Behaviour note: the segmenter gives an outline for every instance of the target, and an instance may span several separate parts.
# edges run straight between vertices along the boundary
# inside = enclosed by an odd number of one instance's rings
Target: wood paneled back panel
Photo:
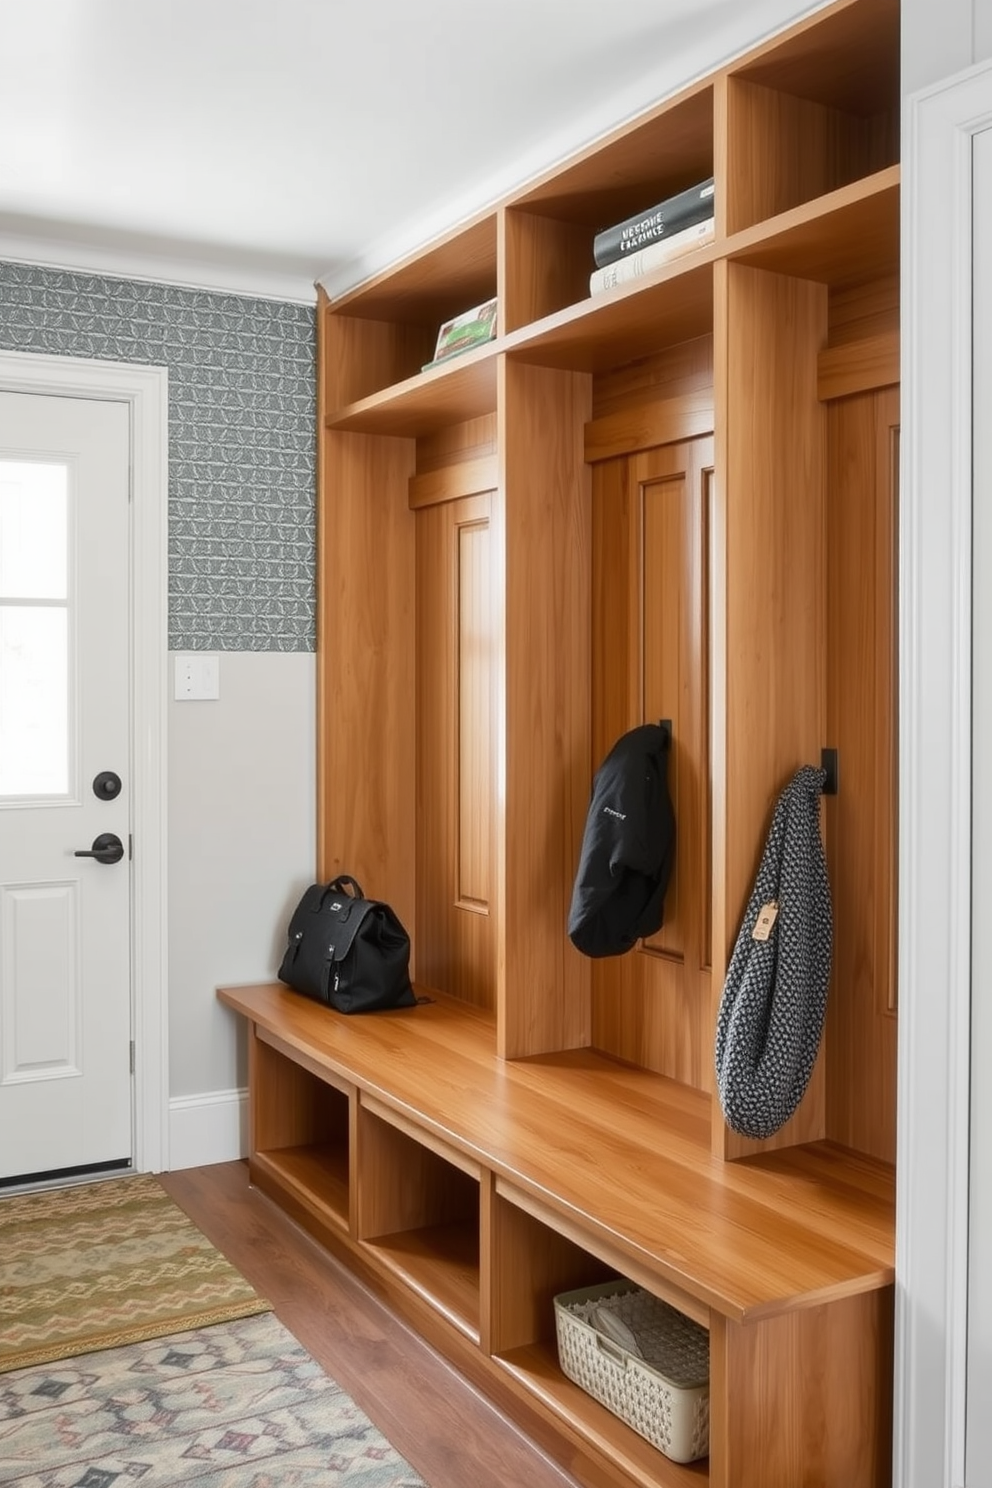
[[[663,926],[625,956],[593,963],[593,1046],[703,1089],[709,1089],[709,1062],[706,1058],[711,1012],[709,987],[711,876],[709,778],[709,536],[713,454],[712,435],[598,463],[593,468],[593,770],[624,731],[648,720],[670,719],[674,731],[667,778],[677,824],[676,862],[666,895]]]
[[[726,968],[761,858],[778,795],[801,765],[819,763],[826,727],[826,412],[817,395],[817,357],[827,335],[827,292],[825,286],[740,265],[717,265],[716,411],[718,488],[714,516],[714,842],[715,877],[713,963],[714,1000],[722,993]],[[801,1107],[767,1146],[786,1146],[824,1136],[824,1083],[822,1054]],[[714,1150],[727,1157],[740,1156],[758,1147],[726,1128],[719,1102],[714,1100]]]
[[[832,402],[829,412],[828,598],[829,612],[828,725],[831,742],[839,749],[840,787],[837,797],[825,803],[828,860],[834,912],[834,952],[828,1018],[827,1136],[889,1162],[895,1162],[896,1069],[897,725],[896,578],[899,389],[890,388]]]
[[[422,508],[417,516],[417,798],[430,806],[419,813],[417,840],[417,884],[418,973],[420,980],[488,1009],[495,1006],[494,874],[496,641],[489,493]]]

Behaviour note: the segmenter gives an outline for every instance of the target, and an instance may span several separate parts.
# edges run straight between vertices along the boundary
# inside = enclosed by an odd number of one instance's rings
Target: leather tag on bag
[[[770,901],[762,906],[759,912],[752,935],[754,941],[763,942],[768,940],[778,914],[778,906],[776,901]]]

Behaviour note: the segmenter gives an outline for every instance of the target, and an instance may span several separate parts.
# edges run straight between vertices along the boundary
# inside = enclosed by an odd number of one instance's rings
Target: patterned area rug
[[[424,1483],[351,1400],[270,1314],[93,1354],[71,1362],[17,1371],[0,1378],[0,1484],[36,1488],[157,1488],[180,1484],[198,1488],[315,1488],[337,1483],[352,1488],[427,1488]]]
[[[103,1182],[0,1199],[0,1375],[7,1371],[270,1311],[270,1306],[192,1223],[152,1176],[135,1175]]]

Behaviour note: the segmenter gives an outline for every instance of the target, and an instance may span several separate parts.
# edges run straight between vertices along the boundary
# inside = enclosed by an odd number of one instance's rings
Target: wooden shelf
[[[349,1226],[349,1184],[347,1151],[306,1147],[256,1153],[253,1159],[257,1175],[263,1174],[288,1191],[320,1221],[347,1233]]]
[[[435,329],[446,319],[494,295],[496,288],[497,264],[497,215],[489,211],[470,223],[446,233],[420,251],[342,295],[335,303],[334,313],[366,320],[433,325]]]
[[[359,401],[328,416],[325,426],[330,431],[344,430],[407,437],[425,436],[451,425],[492,412],[496,402],[496,354],[500,348],[497,342],[459,356],[450,363],[421,373],[394,387]]]
[[[549,1344],[535,1344],[497,1356],[498,1364],[555,1413],[569,1431],[591,1442],[612,1461],[620,1465],[633,1482],[648,1488],[701,1488],[709,1482],[709,1459],[705,1458],[690,1464],[674,1463],[624,1422],[597,1402],[564,1375],[559,1364],[556,1346]]]
[[[448,1224],[428,1227],[395,1235],[366,1239],[362,1245],[374,1254],[385,1268],[401,1278],[419,1295],[429,1302],[456,1327],[478,1344],[479,1338],[479,1228],[464,1224]]]
[[[861,283],[899,271],[899,202],[900,166],[894,166],[734,235],[724,246],[727,259],[839,287]]]

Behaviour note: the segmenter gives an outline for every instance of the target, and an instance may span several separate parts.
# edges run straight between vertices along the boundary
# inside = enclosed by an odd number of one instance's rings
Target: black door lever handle
[[[78,857],[91,857],[104,864],[111,865],[121,860],[124,855],[124,847],[122,841],[115,833],[101,833],[94,840],[90,850],[75,850],[74,855]]]

